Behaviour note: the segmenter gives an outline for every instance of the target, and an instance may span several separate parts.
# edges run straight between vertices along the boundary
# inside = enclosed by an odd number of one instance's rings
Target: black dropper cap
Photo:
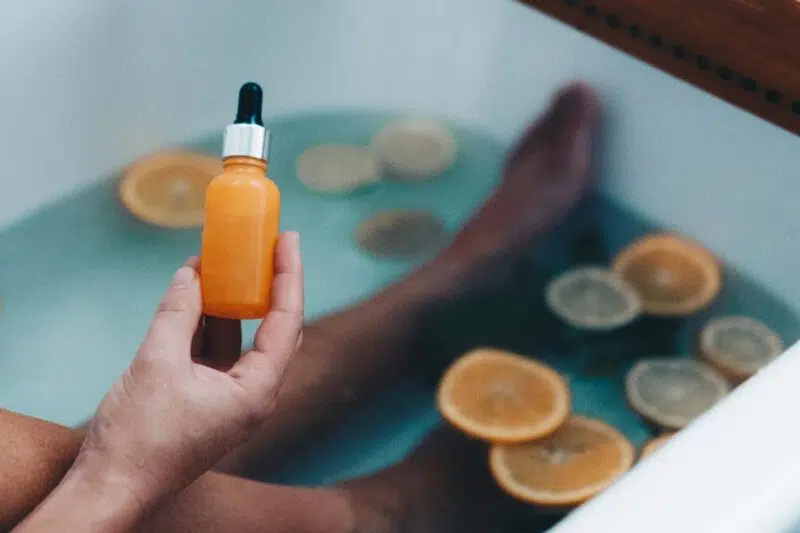
[[[234,123],[227,126],[224,131],[222,153],[223,158],[238,156],[255,158],[266,160],[268,155],[269,133],[263,126],[262,115],[262,105],[263,95],[261,87],[253,82],[248,82],[240,87],[237,113]]]
[[[239,93],[238,106],[237,112],[234,124],[255,124],[263,127],[262,114],[262,109],[263,93],[262,88],[256,83],[252,82],[248,82],[241,86]]]

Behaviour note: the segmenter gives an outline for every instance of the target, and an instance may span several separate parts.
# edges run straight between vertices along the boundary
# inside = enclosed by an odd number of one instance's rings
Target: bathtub
[[[197,248],[197,236],[154,236],[156,253],[133,265],[118,258],[127,251],[107,239],[97,251],[87,243],[113,236],[114,224],[100,217],[106,211],[81,196],[137,157],[157,149],[215,135],[232,119],[234,94],[244,80],[260,81],[265,91],[265,116],[274,117],[332,109],[389,110],[441,115],[477,130],[499,143],[510,143],[562,82],[580,77],[597,87],[606,105],[607,119],[603,162],[604,192],[614,201],[660,225],[693,235],[781,300],[790,314],[800,313],[800,278],[793,270],[800,246],[792,230],[800,224],[797,202],[800,142],[792,135],[511,0],[411,0],[391,3],[364,0],[248,1],[195,3],[184,0],[123,2],[35,0],[0,5],[0,109],[4,171],[0,175],[0,294],[6,301],[0,316],[0,406],[71,425],[85,419],[135,351],[154,303],[180,256]],[[557,533],[617,532],[789,532],[800,517],[800,429],[792,422],[800,399],[800,348],[794,347],[645,463],[556,526]],[[286,481],[317,483],[369,471],[403,456],[437,420],[429,391],[409,385],[326,441],[300,466],[286,474]],[[309,313],[315,316],[358,299],[401,273],[400,267],[365,276],[362,284],[328,288],[310,264]],[[65,207],[83,215],[62,225],[52,219]],[[119,272],[133,272],[134,289],[119,286]],[[112,302],[125,302],[117,312],[107,312]],[[89,197],[108,202],[108,191]],[[788,332],[789,345],[798,339],[796,330]]]

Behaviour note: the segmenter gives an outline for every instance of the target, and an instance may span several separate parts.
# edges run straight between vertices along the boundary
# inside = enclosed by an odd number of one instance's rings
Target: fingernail
[[[300,256],[300,237],[298,232],[292,231],[285,234],[284,233],[284,237],[287,241],[288,247],[292,250],[294,255],[298,257]]]
[[[178,287],[187,286],[193,282],[195,278],[196,272],[192,267],[188,266],[183,266],[177,270],[173,278],[172,285]]]
[[[294,244],[296,259],[298,262],[302,262],[302,256],[300,242],[300,235],[298,232],[294,232],[294,237],[295,241]]]

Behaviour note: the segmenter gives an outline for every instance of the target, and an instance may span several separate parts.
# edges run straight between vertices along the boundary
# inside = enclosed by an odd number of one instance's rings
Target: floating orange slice
[[[483,349],[472,351],[456,360],[446,372],[440,384],[437,395],[438,407],[443,417],[453,425],[470,435],[490,442],[514,443],[540,438],[553,432],[566,421],[570,412],[571,397],[566,381],[550,367],[519,355],[494,349]]]
[[[202,226],[204,215],[204,206],[206,189],[211,180],[222,172],[221,159],[203,154],[180,151],[169,151],[146,156],[134,162],[126,171],[119,186],[120,199],[125,207],[137,218],[147,223],[162,227],[180,229]]]
[[[323,144],[311,147],[304,151],[296,160],[296,174],[299,181],[312,191],[329,194],[348,194],[360,188],[377,182],[380,177],[379,163],[373,153],[366,147],[336,144]]]
[[[653,234],[636,241],[620,252],[613,260],[612,270],[632,284],[642,296],[644,312],[654,315],[663,316],[685,316],[696,312],[708,306],[720,292],[721,284],[721,267],[715,257],[706,249],[689,239],[672,234]]]
[[[641,460],[649,456],[660,448],[665,444],[672,438],[673,434],[672,433],[669,433],[656,437],[650,440],[646,443],[642,449],[641,456]]]
[[[753,375],[780,355],[784,350],[784,344],[780,336],[760,321],[745,316],[725,316],[713,319],[702,328],[698,340],[700,357],[735,383],[740,383]]]
[[[562,507],[580,504],[599,493],[631,468],[635,458],[635,448],[618,430],[602,421],[574,415],[559,429],[549,436],[533,442],[509,445],[495,444],[490,451],[490,469],[497,482],[506,492],[523,501],[540,505]]]
[[[376,153],[382,165],[392,176],[409,181],[420,181],[433,179],[445,171],[455,162],[457,150],[456,141],[448,126],[435,120],[415,118],[409,118],[390,123],[378,132],[371,143],[372,151]]]
[[[650,358],[641,360],[631,369],[626,378],[625,385],[627,399],[634,410],[646,419],[660,427],[672,430],[679,430],[721,400],[731,390],[728,382],[713,369],[698,361],[682,358]]]

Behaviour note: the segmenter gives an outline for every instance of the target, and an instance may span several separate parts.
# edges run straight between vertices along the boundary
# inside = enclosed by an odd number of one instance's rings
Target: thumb
[[[183,358],[190,361],[192,339],[200,321],[202,310],[202,300],[196,258],[192,258],[176,272],[171,283],[157,309],[138,356],[143,357],[155,357],[176,360]]]

